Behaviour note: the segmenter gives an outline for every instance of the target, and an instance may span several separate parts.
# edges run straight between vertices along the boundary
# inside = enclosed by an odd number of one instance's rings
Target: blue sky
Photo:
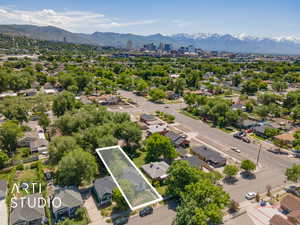
[[[49,1],[33,0],[0,0],[0,24],[9,24],[13,23],[20,24],[51,25],[57,26],[75,32],[91,33],[97,31],[109,31],[125,33],[147,34],[160,33],[164,34],[187,33],[218,33],[241,34],[252,35],[262,37],[283,37],[292,36],[300,39],[300,0],[294,0],[188,0],[104,0],[53,0]]]

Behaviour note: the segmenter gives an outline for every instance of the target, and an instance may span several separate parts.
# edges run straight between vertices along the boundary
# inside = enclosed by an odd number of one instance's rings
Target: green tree
[[[11,153],[15,152],[15,151],[17,147],[17,142],[18,138],[22,136],[23,134],[22,130],[15,122],[11,121],[7,121],[0,125],[0,143],[3,149],[7,151],[11,154]]]
[[[137,124],[130,121],[126,121],[126,122],[120,124],[118,128],[118,137],[119,139],[123,139],[126,143],[127,146],[130,146],[130,143],[133,143],[138,144],[142,137],[142,133],[140,128],[137,125]]]
[[[69,136],[57,136],[59,137],[55,137],[51,142],[48,149],[49,149],[49,161],[53,164],[57,164],[62,158],[64,156],[68,153],[74,150],[79,148],[79,147],[76,142],[76,141],[73,137]]]
[[[287,179],[287,180],[295,182],[295,183],[299,181],[300,179],[300,165],[298,165],[294,164],[291,168],[287,168],[285,174],[285,175]]]
[[[173,162],[168,171],[169,176],[166,180],[167,188],[167,193],[176,197],[180,197],[180,194],[184,191],[186,186],[192,183],[194,183],[200,180],[205,177],[205,176],[204,172],[194,167],[190,166],[188,162],[182,160],[178,160]]]
[[[300,120],[300,104],[297,105],[292,109],[291,116],[295,123],[296,122]]]
[[[39,114],[38,124],[45,130],[47,129],[50,123],[50,121],[47,114],[43,112]]]
[[[245,170],[246,172],[250,172],[255,170],[256,168],[256,164],[250,160],[245,160],[243,161],[242,161],[241,165],[241,169]]]
[[[160,160],[161,157],[168,161],[171,161],[176,158],[177,154],[177,153],[169,138],[168,138],[157,133],[156,133],[152,135],[145,141],[145,149],[147,153],[146,158],[147,162],[154,162]]]
[[[236,176],[239,170],[238,167],[237,167],[234,165],[226,165],[224,168],[224,169],[223,173],[227,176],[225,177],[231,178]]]
[[[71,93],[67,91],[63,91],[54,98],[52,109],[53,111],[56,116],[60,116],[64,114],[67,111],[69,111],[75,108],[75,104],[76,102],[74,94]]]
[[[57,174],[57,180],[58,184],[65,186],[70,185],[74,185],[78,186],[84,182],[88,183],[92,181],[97,172],[97,164],[95,159],[93,155],[80,149],[76,149],[76,150],[70,152],[61,159],[58,165]]]
[[[124,210],[128,209],[128,205],[121,192],[118,188],[117,188],[113,190],[113,194],[112,198],[114,202],[116,202],[118,208]]]
[[[9,157],[4,152],[0,151],[0,169],[3,169],[6,165],[9,159]]]
[[[279,134],[279,130],[271,127],[266,127],[265,132],[264,132],[266,136],[270,138],[275,136]]]
[[[166,97],[166,93],[161,89],[157,88],[154,88],[149,91],[149,95],[152,101],[157,102],[158,102],[165,98]]]

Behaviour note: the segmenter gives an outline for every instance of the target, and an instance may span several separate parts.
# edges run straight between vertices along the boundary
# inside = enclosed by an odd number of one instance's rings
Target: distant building
[[[130,40],[128,40],[127,43],[126,47],[128,50],[132,50],[133,46],[133,42]]]
[[[225,158],[220,154],[212,149],[208,147],[203,145],[204,146],[197,146],[192,148],[192,153],[197,156],[202,160],[208,163],[214,167],[218,167],[225,166],[226,164],[226,158]]]
[[[169,52],[173,49],[172,48],[171,44],[165,44],[164,47],[164,51]]]

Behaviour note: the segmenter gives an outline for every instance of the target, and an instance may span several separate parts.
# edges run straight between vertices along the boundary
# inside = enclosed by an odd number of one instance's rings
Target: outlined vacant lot
[[[132,161],[122,149],[120,146],[112,146],[108,147],[96,149],[96,151],[109,172],[122,194],[131,209],[132,210],[136,210],[145,206],[156,203],[162,200],[162,198],[156,190],[149,182],[139,169],[135,165]]]

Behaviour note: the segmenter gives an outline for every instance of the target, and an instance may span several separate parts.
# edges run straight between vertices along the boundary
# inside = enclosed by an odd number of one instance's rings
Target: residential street
[[[153,214],[143,217],[136,216],[129,221],[128,225],[171,225],[173,220],[174,219],[176,214],[175,207],[176,207],[175,203],[171,202],[168,203],[170,204],[155,209]]]
[[[176,117],[175,122],[177,125],[176,127],[182,128],[191,136],[198,139],[202,142],[207,144],[230,156],[239,160],[250,159],[256,162],[259,150],[259,146],[256,144],[248,144],[240,141],[232,137],[232,135],[224,132],[216,128],[213,128],[199,120],[194,119],[184,115],[179,112],[180,108],[184,108],[184,103],[174,104],[154,104],[143,97],[135,96],[133,93],[125,91],[120,91],[120,94],[125,97],[132,99],[138,103],[138,107],[124,108],[120,110],[133,113],[135,112],[146,113],[153,113],[157,110],[172,114]],[[276,155],[267,151],[265,147],[262,147],[259,161],[260,169],[256,175],[256,179],[250,180],[246,180],[241,177],[235,185],[224,185],[224,189],[230,193],[232,198],[240,202],[244,200],[245,193],[252,191],[259,192],[261,193],[266,191],[266,186],[270,185],[274,187],[281,185],[285,182],[285,178],[284,173],[286,168],[291,167],[294,163],[298,163],[300,160],[283,155]],[[237,153],[229,149],[234,146],[240,149],[242,153]]]

